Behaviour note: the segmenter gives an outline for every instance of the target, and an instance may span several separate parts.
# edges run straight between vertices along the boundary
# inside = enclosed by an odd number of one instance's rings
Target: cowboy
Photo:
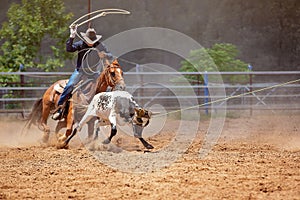
[[[111,58],[112,60],[112,55],[103,44],[99,41],[102,37],[101,35],[97,35],[95,29],[91,28],[87,28],[86,33],[80,33],[84,40],[85,41],[81,40],[77,42],[73,42],[77,32],[77,25],[75,25],[70,27],[70,36],[66,43],[66,51],[69,52],[74,52],[78,51],[76,68],[69,79],[69,80],[62,93],[58,102],[58,107],[57,111],[53,114],[52,119],[57,120],[61,119],[62,115],[62,108],[65,101],[70,98],[70,97],[75,85],[78,84],[83,74],[83,72],[81,69],[82,62],[86,54],[91,48],[95,48],[97,47],[99,57],[102,59],[106,58],[110,60]]]

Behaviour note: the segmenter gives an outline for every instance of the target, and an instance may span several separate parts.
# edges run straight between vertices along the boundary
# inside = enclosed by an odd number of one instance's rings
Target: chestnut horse
[[[69,101],[65,103],[64,108],[63,115],[62,119],[58,121],[55,130],[56,135],[61,129],[66,127],[66,131],[64,135],[57,139],[63,140],[69,136],[72,132],[74,121],[74,105],[73,101],[79,103],[84,104],[88,104],[95,94],[106,91],[109,86],[114,90],[125,90],[126,85],[125,84],[123,76],[123,72],[117,60],[115,60],[103,70],[97,80],[96,84],[87,84],[89,91],[93,93],[88,99],[82,100],[86,102],[79,102],[83,99],[77,97],[84,96],[81,92],[79,95],[80,91],[76,91],[77,88],[74,89],[75,92],[72,97]],[[57,103],[61,94],[57,89],[61,84],[65,86],[68,80],[59,80],[50,86],[45,92],[42,98],[38,99],[34,104],[31,112],[27,118],[27,122],[24,127],[28,130],[31,126],[33,124],[37,125],[40,130],[44,131],[43,139],[42,139],[45,143],[49,140],[50,128],[47,124],[47,121],[50,113],[53,113],[57,108]],[[88,124],[89,134],[89,138],[93,133],[93,124]]]

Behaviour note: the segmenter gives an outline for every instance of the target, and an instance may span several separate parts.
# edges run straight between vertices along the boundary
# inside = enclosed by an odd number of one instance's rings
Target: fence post
[[[25,87],[25,84],[24,75],[20,75],[20,85],[21,87]],[[21,64],[19,66],[19,70],[21,73],[24,69],[24,66],[25,65]],[[21,90],[21,97],[24,98],[25,98],[25,91],[23,90]],[[21,104],[22,106],[23,111],[25,108],[25,103],[23,100]]]
[[[253,111],[252,106],[253,102],[252,99],[253,97],[252,90],[253,92],[252,83],[253,85],[252,80],[253,82],[252,77],[253,79],[252,75],[253,76],[251,72],[252,72],[252,67],[249,63],[248,65],[248,68],[250,73],[249,74],[249,90],[251,95],[250,100],[250,116],[252,116]]]
[[[138,79],[137,79],[140,84],[141,89],[140,90],[138,93],[138,98],[142,106],[143,104],[144,106],[144,101],[143,99],[139,99],[144,96],[144,92],[143,85],[144,85],[143,76],[142,74],[139,74],[139,72],[143,72],[143,70],[139,64],[136,64],[136,71]]]
[[[208,76],[207,71],[205,71],[204,76],[204,86],[205,86],[204,90],[204,94],[205,98],[204,97],[205,108],[205,112],[207,116],[208,114],[208,100],[209,96],[208,85]]]

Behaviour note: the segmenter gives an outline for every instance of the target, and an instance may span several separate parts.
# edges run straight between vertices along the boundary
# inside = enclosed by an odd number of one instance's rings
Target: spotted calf
[[[93,99],[89,105],[87,110],[85,114],[72,133],[67,139],[64,143],[65,147],[76,133],[76,132],[81,130],[84,125],[93,117],[97,117],[96,125],[98,126],[111,125],[111,131],[110,135],[103,143],[107,144],[110,143],[112,138],[116,135],[117,131],[117,122],[119,125],[123,125],[126,123],[132,126],[133,132],[135,137],[138,138],[147,149],[151,149],[154,147],[142,138],[142,132],[144,127],[148,125],[151,116],[151,112],[144,109],[139,106],[133,98],[131,94],[126,91],[114,91],[110,92],[103,92],[95,95]]]

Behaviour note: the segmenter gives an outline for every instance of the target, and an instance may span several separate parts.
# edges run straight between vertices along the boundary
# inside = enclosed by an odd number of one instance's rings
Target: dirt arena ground
[[[181,157],[170,165],[158,170],[154,170],[146,173],[133,173],[123,172],[101,163],[81,142],[78,136],[73,140],[68,149],[56,149],[53,138],[49,145],[45,146],[40,144],[41,133],[34,129],[25,137],[20,137],[20,132],[24,123],[7,117],[1,118],[0,127],[0,199],[151,199],[300,199],[300,114],[270,114],[254,114],[251,118],[248,114],[238,117],[227,117],[226,122],[218,142],[208,156],[200,159],[199,154],[207,128],[210,120],[201,120],[199,132],[190,147],[184,151]],[[156,148],[161,148],[172,138],[172,127],[179,122],[171,118],[165,125],[163,132],[158,135],[147,139]],[[150,152],[143,151],[142,147],[136,139],[123,139],[122,133],[112,141],[133,153],[141,156],[155,153],[155,149]],[[108,152],[112,154],[124,154],[124,152]]]

